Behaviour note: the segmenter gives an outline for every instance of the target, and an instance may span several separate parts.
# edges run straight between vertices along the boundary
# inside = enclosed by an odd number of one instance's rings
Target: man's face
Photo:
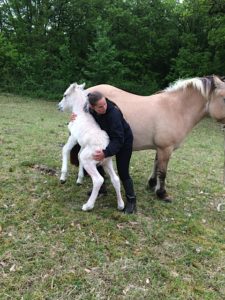
[[[107,109],[107,103],[105,97],[103,97],[97,101],[96,105],[90,107],[98,114],[105,114]]]

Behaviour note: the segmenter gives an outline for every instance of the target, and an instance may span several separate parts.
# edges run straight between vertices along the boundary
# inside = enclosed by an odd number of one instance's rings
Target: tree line
[[[0,0],[0,90],[48,98],[60,97],[68,84],[76,81],[80,83],[85,82],[89,86],[104,83],[108,83],[129,91],[144,95],[150,94],[164,87],[176,79],[197,76],[202,76],[211,74],[224,75],[225,71],[225,0],[89,0]]]

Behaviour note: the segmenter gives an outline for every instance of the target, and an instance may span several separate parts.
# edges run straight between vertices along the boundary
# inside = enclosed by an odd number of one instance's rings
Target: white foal
[[[64,111],[70,111],[76,114],[77,116],[75,121],[71,121],[68,126],[70,132],[70,136],[62,151],[62,164],[60,180],[62,184],[66,181],[68,166],[68,159],[70,152],[74,145],[78,143],[81,147],[79,154],[79,160],[80,164],[77,183],[82,183],[83,177],[83,167],[88,173],[92,179],[93,187],[92,192],[87,202],[82,207],[83,212],[93,209],[100,188],[104,180],[97,170],[96,165],[100,163],[93,159],[93,154],[98,150],[105,149],[109,142],[109,138],[106,132],[102,130],[88,111],[88,105],[86,92],[84,90],[84,85],[78,85],[75,83],[70,85],[68,89],[65,92],[62,100],[58,105],[59,110]],[[116,191],[118,206],[119,211],[124,209],[124,203],[121,196],[120,187],[120,182],[119,178],[115,172],[113,167],[112,158],[109,157],[100,162],[104,169],[109,175],[112,183]]]

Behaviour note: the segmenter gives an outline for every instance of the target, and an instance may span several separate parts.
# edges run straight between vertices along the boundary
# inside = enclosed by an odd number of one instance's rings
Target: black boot
[[[126,179],[128,180],[122,181],[125,190],[127,202],[124,209],[124,213],[128,214],[132,214],[132,213],[136,212],[136,198],[133,187],[133,182],[131,178]]]
[[[130,214],[135,213],[137,209],[136,208],[136,198],[137,197],[133,196],[126,195],[126,197],[127,201],[124,209],[124,213],[126,214]]]

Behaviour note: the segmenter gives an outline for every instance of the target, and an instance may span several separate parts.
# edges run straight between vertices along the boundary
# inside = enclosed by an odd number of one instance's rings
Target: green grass
[[[219,126],[210,119],[203,120],[191,133],[181,148],[174,153],[169,165],[167,181],[168,192],[174,197],[171,205],[156,200],[154,196],[146,190],[146,184],[154,158],[154,152],[146,151],[133,154],[131,168],[138,200],[138,214],[128,216],[116,210],[115,192],[110,184],[108,197],[98,199],[92,212],[82,212],[81,208],[86,199],[86,193],[91,187],[90,179],[86,178],[83,187],[76,187],[75,182],[76,168],[70,166],[70,175],[65,185],[59,184],[59,173],[61,166],[61,148],[68,136],[67,127],[68,115],[60,113],[56,110],[56,103],[2,94],[0,98],[0,152],[1,156],[0,189],[0,299],[63,299],[140,299],[177,300],[199,299],[210,300],[225,299],[225,212],[216,210],[218,203],[224,203],[225,190],[223,184],[224,138]]]

